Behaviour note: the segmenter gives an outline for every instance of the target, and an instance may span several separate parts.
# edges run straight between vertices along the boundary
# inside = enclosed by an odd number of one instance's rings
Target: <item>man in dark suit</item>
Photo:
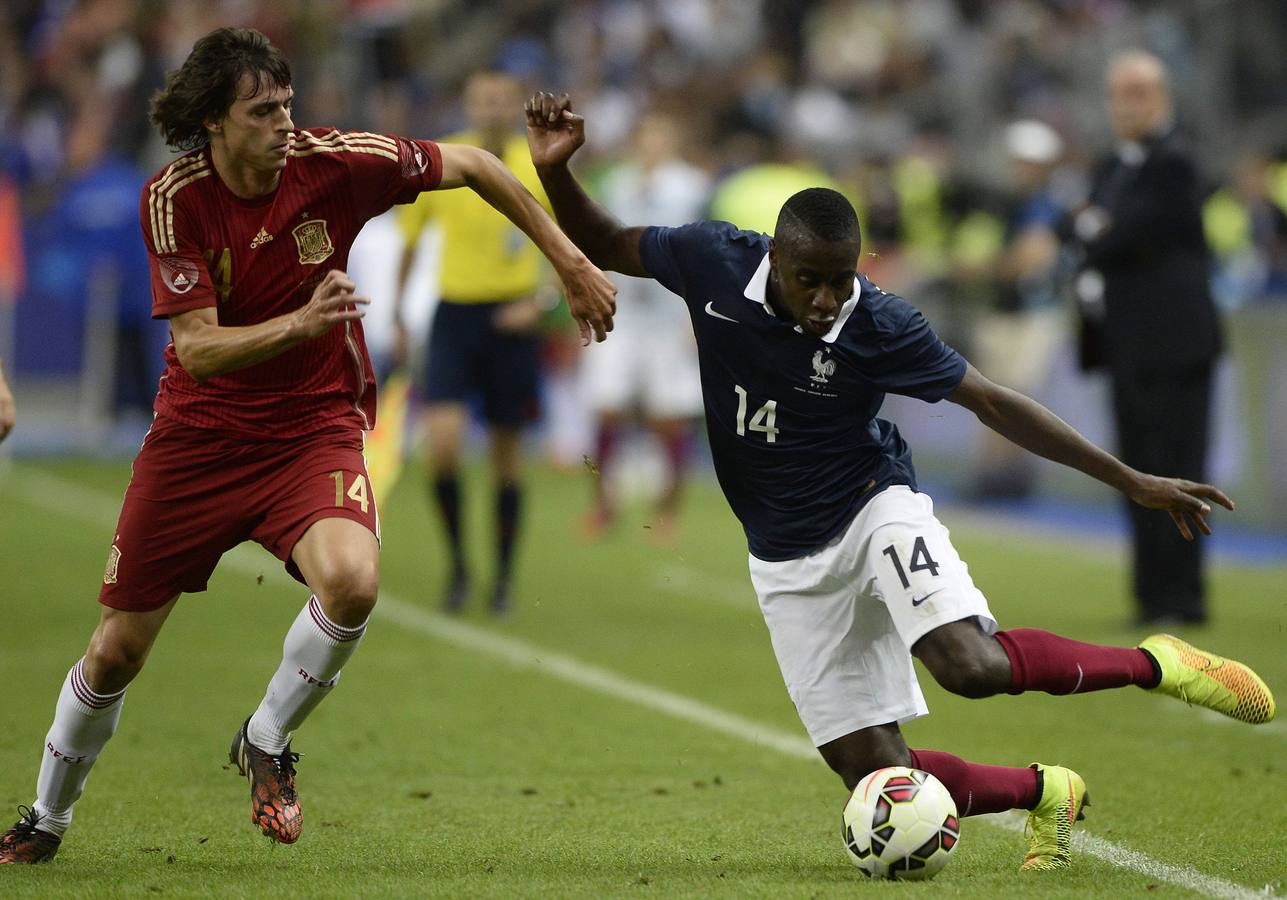
[[[1208,253],[1201,220],[1199,180],[1194,161],[1177,137],[1166,70],[1158,58],[1135,49],[1121,54],[1111,62],[1107,79],[1108,105],[1119,146],[1095,168],[1089,204],[1072,220],[1074,234],[1084,250],[1085,267],[1076,284],[1084,313],[1090,309],[1098,346],[1082,347],[1110,370],[1121,458],[1140,470],[1203,481],[1206,462],[1213,363],[1221,348],[1220,324],[1208,288]],[[1206,620],[1201,542],[1184,542],[1165,518],[1141,507],[1130,511],[1134,540],[1134,590],[1139,621],[1200,623]]]

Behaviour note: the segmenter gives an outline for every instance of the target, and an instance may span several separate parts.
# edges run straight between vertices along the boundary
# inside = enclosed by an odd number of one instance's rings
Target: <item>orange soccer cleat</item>
[[[62,837],[38,828],[40,816],[33,810],[19,805],[18,810],[21,816],[17,823],[0,837],[0,864],[33,864],[52,860],[57,853]]]
[[[251,822],[261,828],[263,834],[280,843],[293,844],[299,839],[302,829],[302,812],[295,787],[295,765],[300,755],[291,752],[289,743],[279,755],[272,755],[256,747],[249,741],[246,730],[248,718],[234,738],[230,749],[230,759],[250,782],[252,809]]]
[[[1241,663],[1195,647],[1170,634],[1156,634],[1145,639],[1139,646],[1155,660],[1161,674],[1161,681],[1152,690],[1178,698],[1190,704],[1209,708],[1237,720],[1253,724],[1263,724],[1275,718],[1276,706],[1272,693],[1265,683],[1253,670]]]

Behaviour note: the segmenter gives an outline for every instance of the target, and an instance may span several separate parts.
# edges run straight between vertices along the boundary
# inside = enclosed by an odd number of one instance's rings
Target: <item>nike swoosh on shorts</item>
[[[920,598],[912,597],[912,603],[913,607],[918,607],[927,600],[939,592],[937,590],[928,593]]]

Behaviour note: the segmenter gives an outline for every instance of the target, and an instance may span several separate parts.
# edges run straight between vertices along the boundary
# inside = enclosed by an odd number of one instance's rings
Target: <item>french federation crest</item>
[[[823,350],[817,350],[812,359],[812,363],[815,373],[810,380],[817,383],[828,383],[830,377],[835,374],[837,366],[833,359],[824,359]]]
[[[292,233],[297,243],[300,263],[306,265],[319,264],[331,256],[334,250],[327,228],[325,219],[312,219],[302,223],[294,228]]]

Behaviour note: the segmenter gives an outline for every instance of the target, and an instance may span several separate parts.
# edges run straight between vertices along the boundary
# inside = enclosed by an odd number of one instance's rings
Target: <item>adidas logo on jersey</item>
[[[168,288],[176,294],[184,294],[191,290],[199,282],[199,271],[196,264],[184,257],[172,255],[163,255],[158,258],[160,272]]]
[[[258,233],[255,235],[250,244],[250,249],[255,249],[264,244],[274,239],[274,235],[268,234],[262,226]]]

